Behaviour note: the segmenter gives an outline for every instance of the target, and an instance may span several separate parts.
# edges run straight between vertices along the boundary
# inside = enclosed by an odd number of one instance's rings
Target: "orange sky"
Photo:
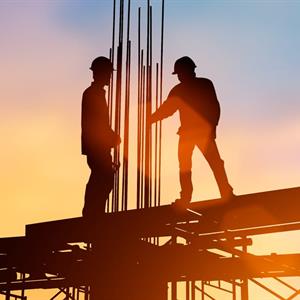
[[[100,54],[106,54],[110,43],[110,33],[102,28],[110,28],[110,18],[103,15],[111,12],[110,4],[105,3],[92,24],[82,21],[82,27],[73,29],[60,14],[64,7],[46,2],[39,5],[31,1],[29,6],[22,2],[10,4],[5,1],[1,4],[0,23],[3,54],[0,58],[1,65],[0,80],[1,84],[0,137],[1,154],[0,191],[1,204],[0,236],[15,236],[24,234],[25,224],[79,216],[82,208],[84,191],[89,172],[84,157],[80,155],[80,108],[82,91],[89,85],[91,78],[88,68],[91,60]],[[249,12],[249,25],[239,18],[241,33],[236,38],[232,32],[236,28],[219,11],[203,13],[203,17],[207,22],[210,13],[217,18],[223,31],[201,24],[201,36],[197,39],[200,29],[192,26],[201,21],[191,13],[189,6],[184,6],[184,15],[190,14],[190,32],[183,34],[186,22],[176,30],[178,7],[169,4],[166,19],[166,55],[164,97],[178,80],[171,75],[174,59],[187,54],[192,56],[198,66],[197,74],[213,79],[222,108],[222,113],[217,140],[231,182],[237,194],[300,186],[300,149],[299,94],[300,60],[288,60],[300,46],[291,27],[281,25],[288,20],[295,18],[293,7],[285,8],[281,15],[284,19],[281,24],[275,22],[281,8],[276,6],[268,18],[274,22],[274,39],[270,39],[269,27],[261,27],[261,31],[253,25],[263,17],[251,7],[257,14]],[[178,197],[179,191],[177,152],[177,137],[178,116],[164,121],[163,144],[162,203],[168,204]],[[210,170],[200,153],[195,151],[193,162],[194,201],[218,197],[217,187]],[[299,233],[288,233],[267,239],[259,237],[254,248],[255,252],[299,252]],[[130,164],[130,184],[129,197],[133,208],[135,201],[135,163]],[[135,99],[133,94],[132,100],[131,133],[136,132]],[[131,158],[135,161],[135,139],[131,144]],[[286,47],[290,41],[295,42],[294,47]],[[86,36],[84,30],[86,24],[86,32],[92,31],[91,36]],[[242,29],[247,31],[247,40],[243,34]],[[280,62],[276,51],[282,53]],[[241,7],[241,15],[248,9]],[[183,39],[176,40],[176,33]],[[222,15],[226,24],[222,27]],[[228,42],[223,38],[227,33]]]

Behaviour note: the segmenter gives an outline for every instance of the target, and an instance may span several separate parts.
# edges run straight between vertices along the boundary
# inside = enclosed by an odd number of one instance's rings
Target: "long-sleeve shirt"
[[[213,84],[209,79],[196,77],[187,82],[180,83],[171,90],[165,102],[159,107],[157,111],[152,114],[152,121],[155,122],[171,116],[178,110],[180,115],[181,126],[179,129],[178,134],[183,134],[187,132],[199,132],[201,133],[214,132],[219,120],[220,114],[220,107]]]
[[[109,122],[109,114],[107,105],[105,97],[105,90],[101,87],[96,84],[97,83],[92,83],[90,87],[85,90],[82,97],[82,109],[81,122],[82,132],[81,136],[82,148],[82,154],[87,155],[93,155],[102,156],[105,160],[109,154],[110,157],[110,152],[111,148],[115,146],[118,136],[111,128]]]

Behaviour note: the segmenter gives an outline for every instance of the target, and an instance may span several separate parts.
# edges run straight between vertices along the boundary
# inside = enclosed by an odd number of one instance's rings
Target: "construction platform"
[[[195,281],[209,282],[216,280],[222,280],[242,286],[249,279],[271,277],[300,276],[300,253],[281,255],[274,254],[258,256],[247,252],[247,247],[252,244],[252,236],[262,234],[296,230],[300,230],[300,187],[287,189],[237,196],[228,202],[218,199],[192,203],[187,209],[174,205],[169,205],[104,214],[98,221],[76,218],[26,225],[26,236],[0,239],[0,291],[9,297],[11,291],[44,288],[96,287],[93,299],[97,299],[99,295],[111,295],[106,299],[114,299],[120,296],[118,291],[122,290],[122,299],[167,299],[166,286],[168,282]],[[140,290],[149,290],[144,295]],[[300,294],[297,289],[295,295]]]

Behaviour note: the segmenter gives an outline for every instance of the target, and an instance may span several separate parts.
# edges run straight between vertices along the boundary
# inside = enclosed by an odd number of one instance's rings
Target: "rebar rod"
[[[116,0],[113,0],[113,11],[112,30],[112,39],[111,56],[110,58],[113,66],[114,66],[115,48],[115,26],[116,20],[115,22],[116,10]],[[114,73],[112,73],[110,84],[109,104],[110,110],[109,109],[110,116],[109,114],[110,125],[112,124],[113,116],[113,101],[114,83]]]
[[[149,113],[148,117],[149,129],[149,206],[151,207],[153,204],[153,189],[152,191],[153,185],[153,180],[152,171],[153,167],[152,158],[152,128],[151,124],[152,125],[150,120],[152,111],[152,60],[153,62],[152,55],[152,7],[150,4],[149,11]]]
[[[155,129],[154,146],[154,192],[154,206],[157,206],[158,204],[157,199],[158,201],[158,194],[157,196],[158,190],[158,125],[156,121],[155,125]],[[156,74],[155,79],[156,77],[155,86],[155,110],[159,109],[158,108],[158,100],[159,94],[158,96],[159,88],[158,90],[159,82],[159,76],[158,78],[159,72],[159,65],[160,64],[156,63]]]
[[[114,68],[115,58],[115,40],[116,10],[116,0],[114,0],[113,3],[112,24],[112,45],[110,49],[110,59],[112,63],[112,64]],[[108,95],[109,95],[108,103],[109,111],[109,122],[110,126],[112,126],[113,120],[113,107],[114,87],[114,80],[115,76],[113,71],[110,80]],[[114,193],[113,193],[109,196],[107,206],[106,208],[107,212],[113,211]]]
[[[127,29],[127,40],[126,45],[127,43],[126,60],[126,71],[125,94],[125,101],[124,124],[124,132],[123,155],[123,165],[122,188],[122,210],[127,210],[128,204],[128,174],[129,152],[129,115],[130,109],[129,111],[130,103],[130,75],[131,53],[130,30],[130,5],[132,1],[128,0]]]
[[[151,169],[150,162],[150,146],[151,148],[150,139],[151,126],[150,121],[151,110],[150,89],[150,2],[151,1],[147,0],[147,37],[146,60],[146,71],[147,75],[146,84],[146,119],[145,142],[145,196],[145,203],[144,205],[147,209],[150,205],[150,167]]]
[[[140,182],[141,170],[141,7],[139,7],[138,10],[138,99],[137,120],[137,177],[136,198],[137,196],[136,203],[136,208],[139,209],[140,207],[140,186],[141,180]]]
[[[162,103],[163,82],[163,58],[164,50],[163,52],[164,44],[164,6],[165,2],[166,1],[162,0],[161,17],[161,35],[160,56],[160,94],[159,105],[163,104]],[[159,136],[158,140],[159,144],[158,155],[158,205],[162,204],[161,203],[161,172],[162,152],[162,123],[163,122],[159,121]]]
[[[142,101],[141,106],[141,127],[142,131],[141,136],[141,177],[141,208],[145,208],[145,182],[146,184],[145,177],[145,118],[146,88],[146,67],[143,63],[144,59],[143,58],[143,49],[141,54],[142,68],[142,93],[141,97]]]
[[[121,111],[122,86],[122,80],[123,46],[123,34],[124,4],[124,0],[120,0],[120,5],[119,28],[119,44],[117,50],[117,69],[116,92],[115,116],[115,129],[116,133],[120,135]],[[113,200],[114,204],[113,207],[113,211],[119,211],[119,179],[120,173],[118,168],[115,174],[114,183],[113,196]],[[114,163],[118,165],[120,160],[120,147],[119,145],[115,147],[114,156]]]

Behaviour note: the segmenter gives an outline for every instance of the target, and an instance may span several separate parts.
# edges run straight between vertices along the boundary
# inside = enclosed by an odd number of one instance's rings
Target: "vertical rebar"
[[[149,206],[153,206],[152,180],[153,182],[152,173],[152,144],[152,125],[150,120],[152,111],[152,60],[152,30],[152,7],[150,4],[149,11],[149,113],[148,117],[149,129]]]
[[[112,42],[111,53],[110,58],[113,66],[114,66],[115,48],[115,24],[116,6],[116,0],[113,0],[113,11],[112,30]],[[109,113],[110,115],[109,114],[110,125],[112,124],[113,116],[113,101],[114,83],[114,73],[112,73],[110,84],[109,103],[109,108],[110,108]]]
[[[146,72],[147,76],[146,83],[146,119],[145,142],[145,196],[145,208],[148,208],[150,205],[150,167],[151,169],[150,162],[150,146],[151,148],[150,139],[151,126],[150,121],[151,110],[150,87],[150,0],[147,0],[147,35],[146,58]]]
[[[127,36],[126,67],[126,71],[125,94],[125,101],[124,124],[124,132],[123,155],[123,166],[122,189],[122,210],[127,210],[128,202],[127,197],[128,199],[128,173],[129,151],[129,117],[130,95],[130,75],[131,53],[130,30],[130,5],[132,1],[128,0],[128,5],[127,28]]]
[[[123,33],[124,11],[124,0],[120,0],[120,5],[119,28],[119,43],[117,49],[117,68],[116,91],[115,115],[115,132],[120,135],[121,111],[122,86],[122,74],[123,52]],[[115,174],[114,182],[113,197],[113,211],[119,211],[119,179],[120,173],[118,169]],[[120,159],[120,147],[119,145],[115,147],[114,156],[114,163],[118,166]]]
[[[137,125],[137,185],[136,196],[137,196],[136,203],[136,208],[139,209],[141,200],[140,199],[140,186],[141,180],[140,182],[141,170],[141,7],[139,7],[138,10],[138,96]]]
[[[112,45],[110,51],[110,59],[112,63],[112,64],[114,68],[115,48],[115,38],[116,10],[116,0],[113,0],[113,4],[112,23]],[[109,122],[110,126],[112,126],[113,120],[113,107],[114,87],[114,72],[112,72],[109,88],[108,94],[109,96],[108,102],[109,112]],[[107,211],[108,212],[113,211],[113,192],[109,197],[106,209]]]
[[[158,198],[158,194],[157,196],[158,190],[157,188],[158,184],[158,125],[156,121],[155,125],[155,129],[154,146],[154,206],[157,206],[158,204],[157,200]],[[159,109],[158,108],[158,100],[159,94],[158,96],[159,88],[158,90],[159,82],[159,65],[160,64],[156,63],[156,74],[155,79],[156,77],[155,86],[155,110]]]
[[[108,86],[108,103],[109,119],[109,123],[111,127],[112,117],[111,119],[112,113],[112,101],[111,92],[113,88],[112,85],[112,78],[110,78],[110,84]],[[111,62],[112,60],[112,48],[110,48],[109,51],[109,58]]]
[[[141,59],[142,65],[141,64],[142,72],[142,87],[141,101],[142,99],[141,106],[141,180],[141,208],[145,207],[145,182],[146,184],[145,175],[145,124],[145,117],[146,97],[146,67],[144,64],[144,53],[142,49],[141,55]]]
[[[163,82],[163,58],[164,50],[163,52],[164,42],[164,5],[165,1],[163,0],[162,0],[161,17],[161,32],[160,59],[160,99],[159,103],[161,106],[162,102]],[[159,121],[159,137],[158,139],[159,143],[158,148],[159,146],[158,153],[158,205],[162,204],[161,203],[161,172],[162,152],[162,123],[163,122]]]

